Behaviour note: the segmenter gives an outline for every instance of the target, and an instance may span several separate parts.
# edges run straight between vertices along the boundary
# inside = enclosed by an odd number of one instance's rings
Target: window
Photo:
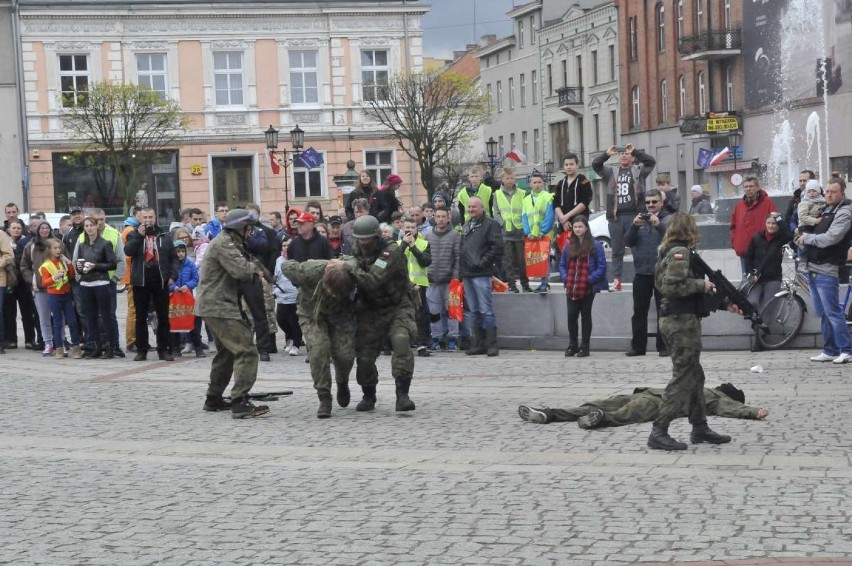
[[[678,83],[678,117],[682,117],[685,116],[686,97],[685,78],[683,75],[680,75]]]
[[[376,180],[376,184],[380,186],[386,182],[387,178],[393,171],[393,156],[394,152],[391,150],[372,150],[364,152],[364,157],[365,167],[370,173],[372,178]]]
[[[216,106],[240,106],[244,104],[243,89],[243,56],[242,52],[214,52],[214,69],[216,100]]]
[[[531,73],[532,102],[533,105],[536,105],[538,102],[538,90],[537,71],[533,70]]]
[[[731,65],[727,65],[725,69],[725,82],[726,104],[726,108],[729,112],[734,110],[733,76],[733,71]]]
[[[583,72],[582,59],[581,55],[577,55],[575,61],[576,61],[577,79],[577,85],[582,87],[584,82],[583,77]]]
[[[552,67],[551,64],[547,64],[546,68],[547,82],[548,89],[547,92],[548,96],[552,96],[553,92]]]
[[[486,88],[487,98],[487,106],[489,115],[492,111],[492,85],[488,84]]]
[[[233,207],[237,203],[246,202],[255,198],[253,178],[255,164],[253,156],[228,156],[212,156],[212,170],[213,202],[221,202],[230,203]]]
[[[668,103],[667,86],[667,82],[665,79],[660,82],[660,122],[663,123],[667,122],[668,114]]]
[[[629,53],[631,61],[636,61],[638,58],[638,49],[637,26],[637,18],[635,16],[629,18],[628,27],[629,25]]]
[[[518,47],[522,50],[524,47],[525,31],[524,22],[523,20],[518,20]]]
[[[60,67],[60,82],[63,107],[68,107],[85,106],[87,100],[86,93],[88,89],[89,78],[88,69],[88,60],[87,55],[60,55],[59,59]]]
[[[500,135],[498,138],[498,157],[503,157],[501,156],[505,155],[504,136]]]
[[[657,6],[657,16],[658,38],[658,50],[660,53],[665,52],[665,9],[662,3]]]
[[[514,78],[511,76],[508,80],[509,100],[509,109],[513,111],[515,107],[514,82]]]
[[[539,129],[534,129],[533,138],[533,162],[538,164],[540,153],[540,144]]]
[[[568,75],[567,60],[562,60],[561,62],[562,82],[562,86],[567,88],[568,84]]]
[[[704,115],[706,111],[706,107],[705,92],[706,94],[705,76],[704,72],[698,72],[698,92],[699,110],[699,114]]]
[[[362,50],[361,58],[363,99],[367,101],[383,101],[388,99],[387,87],[389,75],[388,56],[388,50]]]
[[[303,167],[294,167],[293,171],[294,179],[294,194],[295,198],[303,198],[322,197],[324,192],[323,189],[323,180],[325,177],[325,163],[319,167],[314,169],[307,169]]]
[[[598,78],[598,52],[594,49],[591,53],[592,69],[592,73],[593,85],[597,85],[599,81]]]
[[[617,143],[618,137],[618,128],[617,113],[615,109],[610,112],[611,136],[611,142],[613,145]]]
[[[724,0],[724,6],[723,11],[724,25],[725,29],[731,29],[732,23],[731,0]]]
[[[596,150],[600,147],[600,120],[598,114],[593,114],[594,138],[594,145],[593,149]]]
[[[640,110],[639,87],[635,85],[632,89],[632,109],[631,124],[633,128],[638,128],[640,125]]]
[[[610,75],[610,81],[616,81],[616,68],[615,49],[615,45],[608,45],[608,52]]]
[[[499,65],[500,63],[500,54],[498,51],[495,56],[495,65]]]
[[[530,39],[530,44],[535,46],[536,42],[536,38],[535,19],[535,15],[531,15],[529,19]]]
[[[703,31],[704,19],[704,0],[695,0],[695,33],[700,35]]]
[[[502,81],[497,80],[497,91],[497,111],[502,113],[503,109],[503,100]]]
[[[292,51],[288,52],[290,71],[290,81],[291,103],[295,104],[318,103],[318,71],[317,66],[318,52],[314,50],[308,50],[304,51]]]
[[[515,150],[516,148],[516,138],[515,133],[511,133],[510,136],[510,150]]]
[[[522,108],[526,106],[526,87],[525,74],[521,72],[519,79],[520,103],[520,105]]]
[[[677,38],[680,39],[683,37],[684,27],[684,9],[683,0],[678,0],[676,3],[677,30]]]
[[[137,82],[140,86],[144,86],[158,94],[163,100],[167,95],[166,66],[166,54],[141,53],[136,54],[137,74]]]
[[[528,155],[528,132],[526,131],[522,131],[522,145],[521,150],[524,155]]]

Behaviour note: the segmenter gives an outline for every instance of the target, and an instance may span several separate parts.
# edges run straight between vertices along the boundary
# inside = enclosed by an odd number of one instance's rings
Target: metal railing
[[[691,116],[683,116],[681,119],[681,123],[679,128],[682,135],[687,136],[693,135],[691,136],[701,135],[706,136],[708,135],[707,128],[707,118],[703,115],[695,115]]]
[[[741,29],[727,29],[723,30],[706,32],[693,36],[683,37],[679,40],[678,47],[679,54],[683,56],[690,56],[708,52],[731,51],[741,50],[742,44]]]
[[[555,91],[558,95],[558,105],[560,108],[571,105],[583,104],[583,87],[561,87]]]

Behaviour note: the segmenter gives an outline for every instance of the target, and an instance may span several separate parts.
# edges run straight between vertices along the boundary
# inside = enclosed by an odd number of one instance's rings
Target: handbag
[[[169,326],[171,332],[182,333],[192,332],[195,326],[195,317],[194,312],[195,300],[191,291],[180,291],[176,290],[170,293],[169,302]]]
[[[525,239],[524,252],[524,256],[526,267],[526,273],[527,277],[544,277],[548,276],[550,255],[550,237],[543,237],[537,240]]]
[[[448,318],[461,322],[463,319],[463,305],[464,287],[462,281],[456,279],[452,279],[449,285],[448,310]]]

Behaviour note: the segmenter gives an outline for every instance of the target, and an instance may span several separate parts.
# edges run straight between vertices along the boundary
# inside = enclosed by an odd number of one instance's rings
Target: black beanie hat
[[[736,387],[730,383],[724,383],[714,388],[731,398],[741,403],[745,404],[745,397],[744,392]]]

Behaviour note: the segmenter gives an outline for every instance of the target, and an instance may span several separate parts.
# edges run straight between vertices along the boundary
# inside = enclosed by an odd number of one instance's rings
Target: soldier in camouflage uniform
[[[332,415],[330,358],[334,362],[338,405],[346,408],[350,403],[349,376],[355,359],[354,304],[355,279],[341,260],[309,260],[303,263],[292,260],[283,263],[282,272],[298,289],[297,310],[300,325],[311,348],[309,360],[314,384],[320,402],[317,418],[328,418]]]
[[[357,363],[356,378],[363,391],[363,397],[356,407],[356,411],[371,411],[375,408],[378,377],[376,361],[385,340],[389,335],[393,350],[391,368],[396,387],[396,411],[410,411],[415,409],[415,405],[408,395],[414,368],[414,358],[410,346],[416,336],[414,291],[409,280],[406,257],[394,241],[381,236],[378,222],[373,216],[364,216],[355,220],[352,232],[357,241],[353,254],[358,266],[347,265],[357,280],[357,315],[355,347]]]
[[[685,450],[687,445],[670,437],[668,431],[670,421],[685,413],[693,427],[690,437],[692,444],[704,442],[719,444],[730,442],[730,436],[718,434],[707,426],[704,393],[705,374],[700,363],[701,343],[701,327],[700,318],[709,315],[704,295],[713,291],[715,285],[706,279],[691,266],[691,255],[699,240],[698,228],[693,219],[688,213],[680,212],[672,216],[660,247],[661,258],[656,267],[655,284],[661,295],[660,319],[659,326],[671,356],[673,367],[673,375],[664,391],[662,404],[648,440],[648,446],[654,449],[669,450]],[[735,307],[728,309],[735,312]]]
[[[258,278],[259,267],[247,259],[248,254],[244,247],[246,237],[258,220],[254,214],[242,209],[234,209],[228,213],[223,223],[223,231],[207,246],[198,287],[195,314],[204,318],[214,337],[217,350],[212,363],[206,400],[203,407],[207,411],[231,410],[234,419],[257,417],[268,413],[268,407],[263,405],[255,406],[247,396],[256,380],[258,364],[258,354],[253,342],[252,326],[240,303],[240,285]],[[234,382],[231,391],[231,402],[223,400],[223,394],[233,374]]]
[[[654,388],[635,388],[633,395],[617,395],[606,399],[590,401],[578,407],[565,409],[537,408],[522,405],[517,409],[522,420],[539,424],[546,424],[552,422],[577,422],[579,427],[585,429],[621,426],[652,421],[658,416],[663,398],[663,390]],[[769,414],[766,409],[746,406],[743,392],[728,382],[713,389],[703,388],[707,414],[721,417],[762,420]],[[677,417],[685,417],[688,415],[684,412]]]

